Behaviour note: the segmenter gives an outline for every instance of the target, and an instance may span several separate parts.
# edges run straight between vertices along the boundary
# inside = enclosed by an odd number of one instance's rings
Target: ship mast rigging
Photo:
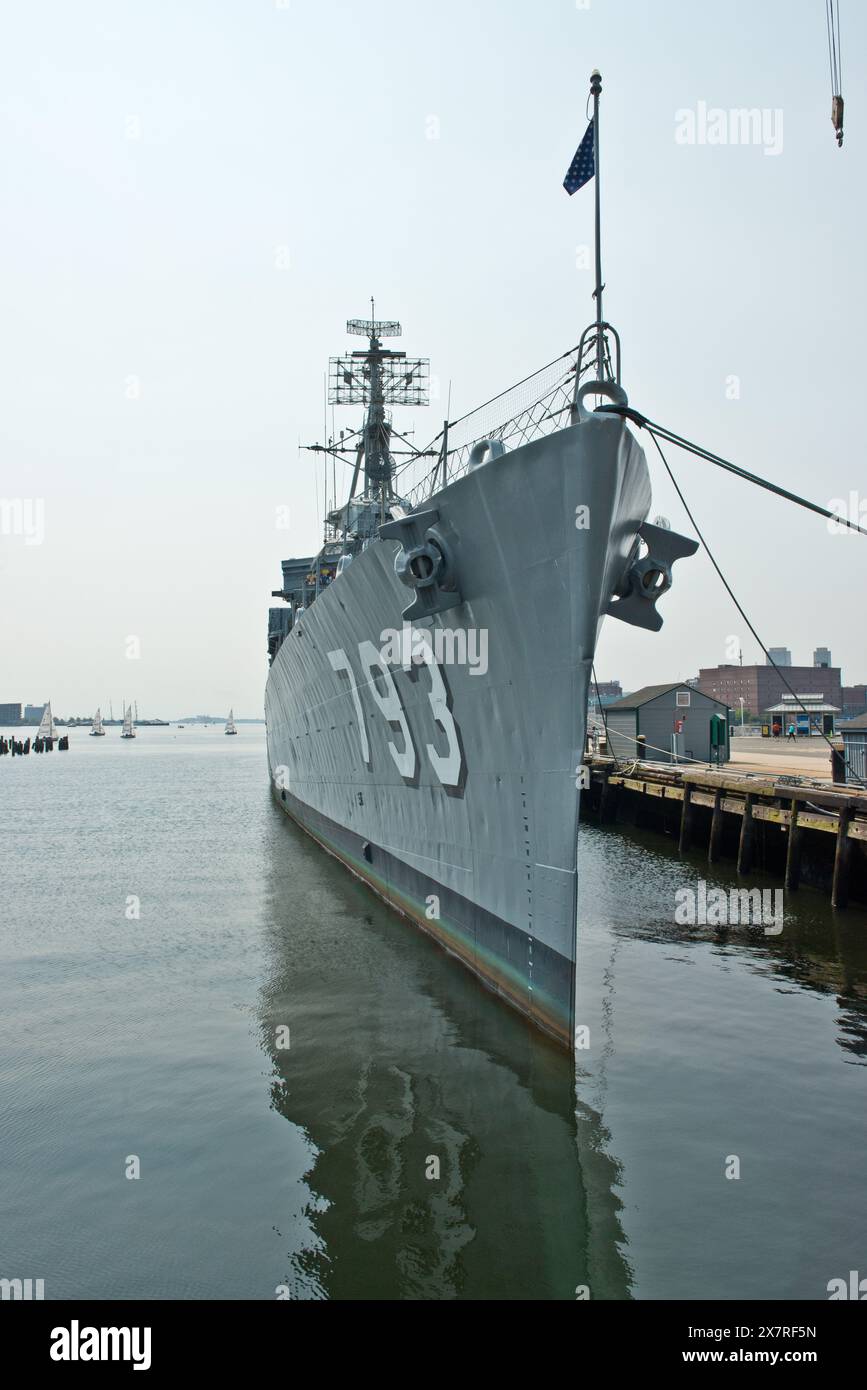
[[[397,458],[404,454],[417,459],[425,454],[412,447],[406,436],[394,430],[388,407],[395,405],[426,406],[429,402],[429,361],[425,358],[411,358],[403,351],[383,347],[383,339],[402,334],[400,322],[375,319],[375,302],[371,298],[371,319],[350,319],[346,326],[349,334],[368,338],[368,347],[329,360],[327,402],[332,406],[362,404],[367,410],[361,429],[341,431],[339,440],[302,446],[311,451],[331,455],[335,465],[338,458],[354,469],[347,503],[339,508],[336,497],[326,519],[334,535],[340,535],[344,543],[351,536],[362,542],[375,537],[379,526],[388,519],[392,505],[401,503],[394,486]],[[393,448],[393,438],[410,447],[405,449]],[[362,493],[357,493],[364,469]]]

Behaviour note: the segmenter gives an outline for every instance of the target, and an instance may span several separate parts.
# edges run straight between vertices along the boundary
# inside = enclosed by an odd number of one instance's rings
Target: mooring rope
[[[651,435],[659,437],[737,476],[782,498],[834,521],[840,525],[867,536],[867,528],[782,487],[777,484],[735,464],[654,422],[631,407],[614,404],[606,404],[597,408],[597,413],[607,413],[618,414],[630,420],[640,428],[646,428]]]
[[[810,713],[790,684],[768,650],[733,591],[706,540],[680,488],[657,437],[657,426],[647,426],[664,466],[691,523],[716,572],[739,614],[764,654],[768,663],[775,671],[801,711],[809,717]],[[839,755],[839,750],[835,748],[825,732],[821,729],[820,733],[832,753]],[[852,775],[858,784],[867,786],[867,782],[853,771]],[[848,775],[851,765],[844,752],[843,761]],[[731,471],[736,471],[745,477],[745,470],[739,470],[733,465],[727,465]],[[823,510],[814,504],[804,503],[813,510]],[[698,446],[683,446],[691,448],[693,452],[699,452]],[[711,461],[725,463],[711,455]],[[773,492],[777,490],[774,485],[767,484]],[[786,494],[794,500],[799,500],[792,494]],[[765,486],[764,480],[758,480]],[[625,413],[631,414],[627,408]]]

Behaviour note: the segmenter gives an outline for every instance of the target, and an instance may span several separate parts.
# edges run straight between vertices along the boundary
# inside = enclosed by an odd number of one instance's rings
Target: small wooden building
[[[610,704],[604,710],[611,752],[620,760],[638,757],[653,761],[668,762],[691,759],[707,762],[726,762],[729,758],[729,708],[722,702],[684,683],[665,683],[645,687]],[[712,727],[715,715],[717,728],[723,730],[721,746],[714,746]]]

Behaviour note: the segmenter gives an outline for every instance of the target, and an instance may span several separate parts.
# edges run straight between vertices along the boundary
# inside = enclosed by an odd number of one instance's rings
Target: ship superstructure
[[[339,439],[306,446],[312,452],[334,458],[353,467],[347,502],[326,512],[324,543],[317,554],[283,561],[283,586],[272,595],[283,599],[290,607],[270,610],[269,655],[272,659],[294,621],[379,535],[379,529],[396,511],[410,505],[396,493],[394,480],[399,459],[428,457],[413,447],[404,435],[394,435],[390,406],[427,406],[429,394],[429,359],[408,357],[405,352],[384,347],[382,339],[400,336],[402,329],[399,321],[349,319],[346,333],[368,338],[368,347],[330,359],[328,399],[332,406],[364,405],[366,409],[363,423],[357,431],[341,431]]]

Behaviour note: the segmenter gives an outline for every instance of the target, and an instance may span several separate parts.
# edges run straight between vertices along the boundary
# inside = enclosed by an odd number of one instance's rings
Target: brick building
[[[852,718],[860,716],[867,712],[867,684],[842,687],[842,705],[844,718]]]
[[[724,665],[712,668],[702,668],[699,673],[698,689],[705,695],[721,701],[730,708],[736,720],[742,696],[745,709],[757,715],[778,704],[789,691],[774,667],[767,665]],[[841,671],[839,667],[786,666],[783,671],[790,688],[798,695],[821,696],[823,701],[839,709],[843,709]]]
[[[591,679],[589,690],[589,698],[590,704],[593,708],[600,702],[604,706],[615,700],[622,698],[623,692],[620,680],[598,681],[598,701],[597,697],[597,684]]]

